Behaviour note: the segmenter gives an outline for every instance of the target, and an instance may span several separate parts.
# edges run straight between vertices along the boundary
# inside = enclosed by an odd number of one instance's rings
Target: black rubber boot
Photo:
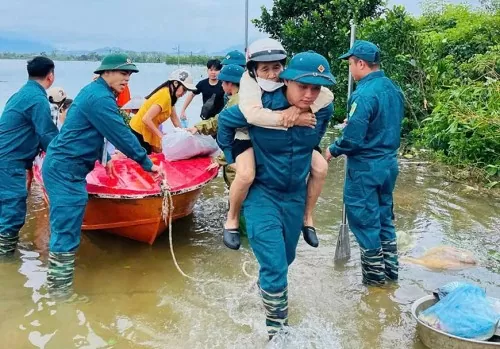
[[[238,229],[225,229],[224,227],[223,232],[223,241],[226,247],[227,247],[234,250],[238,250],[240,247],[240,233]]]
[[[304,239],[310,246],[315,247],[315,248],[319,246],[319,241],[316,233],[316,229],[314,227],[310,226],[303,226],[302,230]]]

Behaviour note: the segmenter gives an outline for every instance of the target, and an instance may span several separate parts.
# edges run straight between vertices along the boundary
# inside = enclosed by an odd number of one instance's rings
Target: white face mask
[[[282,82],[277,82],[270,80],[268,80],[257,77],[256,80],[261,89],[267,92],[273,92],[284,86],[284,83]]]

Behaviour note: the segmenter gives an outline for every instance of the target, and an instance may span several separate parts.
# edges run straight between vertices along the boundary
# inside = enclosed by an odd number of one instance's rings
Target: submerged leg
[[[261,287],[260,292],[264,305],[266,316],[266,325],[269,339],[272,339],[281,328],[288,325],[288,292],[286,288],[283,291],[275,293],[271,293],[264,291]]]
[[[385,284],[385,275],[384,258],[382,248],[374,249],[365,249],[361,248],[361,261],[363,280],[363,284],[368,285],[377,286],[381,286]]]

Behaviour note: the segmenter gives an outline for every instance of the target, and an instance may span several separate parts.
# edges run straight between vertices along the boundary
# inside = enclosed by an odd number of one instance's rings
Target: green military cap
[[[220,72],[218,76],[218,79],[222,81],[230,82],[232,83],[239,84],[242,76],[244,72],[244,69],[240,66],[235,64],[231,64],[229,65],[225,65]]]
[[[126,54],[122,53],[114,53],[108,55],[104,57],[99,68],[94,71],[95,74],[99,74],[105,71],[111,71],[115,70],[128,71],[136,73],[139,71],[136,65],[132,63],[132,61]]]
[[[306,52],[299,53],[292,58],[285,70],[281,72],[280,77],[281,79],[294,81],[305,84],[327,86],[333,85],[337,82],[332,74],[331,75],[330,65],[325,57],[313,51],[308,51]]]
[[[352,56],[365,61],[369,63],[380,63],[380,51],[378,47],[374,44],[368,41],[360,40],[356,40],[353,45],[348,52],[340,56],[339,59],[347,59]]]
[[[233,64],[238,65],[243,67],[247,64],[246,63],[245,55],[241,52],[237,50],[235,50],[227,53],[227,54],[221,63],[223,65],[228,65]]]

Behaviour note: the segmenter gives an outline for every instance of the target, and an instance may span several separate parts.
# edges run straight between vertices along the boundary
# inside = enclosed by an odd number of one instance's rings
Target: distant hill
[[[88,55],[93,53],[103,55],[113,52],[124,52],[124,51],[141,53],[138,51],[130,50],[117,47],[104,47],[91,50],[79,50],[58,48],[49,43],[37,41],[33,39],[28,39],[5,33],[0,33],[0,53],[4,52],[24,54],[38,54],[42,52],[49,54],[54,52],[60,54],[72,56]],[[218,56],[223,56],[228,52],[234,50],[244,51],[244,44],[239,44],[228,47],[223,50],[216,52],[210,52],[204,49],[189,50],[181,46],[180,55],[185,56],[193,55]],[[174,56],[177,53],[173,50],[169,50],[166,52],[157,52]]]
[[[55,49],[53,46],[49,44],[32,40],[16,38],[10,36],[0,35],[0,52],[25,53],[30,53],[51,52]]]

